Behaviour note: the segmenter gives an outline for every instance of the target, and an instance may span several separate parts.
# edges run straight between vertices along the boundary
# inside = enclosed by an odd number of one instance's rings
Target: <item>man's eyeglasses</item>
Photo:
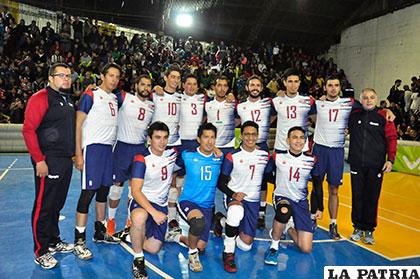
[[[69,79],[71,78],[71,74],[57,73],[55,74],[50,75],[54,77],[55,77],[57,76],[63,79],[66,78],[64,79]]]

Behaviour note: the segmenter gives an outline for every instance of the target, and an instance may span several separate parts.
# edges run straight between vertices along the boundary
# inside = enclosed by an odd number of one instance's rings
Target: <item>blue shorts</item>
[[[342,184],[343,173],[344,163],[344,148],[332,148],[316,144],[314,144],[313,148],[312,153],[316,158],[316,162],[312,170],[312,175],[321,177],[320,178],[322,182],[327,173],[327,182],[331,185],[338,186]]]
[[[134,157],[138,154],[142,154],[146,149],[145,144],[130,144],[118,141],[114,147],[113,154],[113,181],[115,182],[122,183],[126,181],[131,178],[131,168]]]
[[[214,208],[203,208],[190,201],[180,201],[177,205],[177,210],[182,219],[189,224],[187,217],[190,211],[197,209],[198,210],[203,214],[205,221],[205,227],[202,234],[201,233],[200,240],[201,240],[205,242],[208,242],[210,229],[211,229],[212,222],[214,210]]]
[[[83,150],[83,157],[84,161],[83,170],[81,176],[81,184],[83,190],[97,190],[102,186],[109,187],[113,185],[112,174],[112,145],[98,144],[91,144],[86,146]]]
[[[273,200],[275,201],[274,205],[274,209],[276,209],[276,204],[281,200],[286,200],[290,203],[292,211],[292,215],[296,230],[304,231],[312,233],[314,232],[314,228],[313,223],[310,217],[310,213],[308,201],[307,199],[296,202],[288,198],[280,196],[273,195]]]
[[[163,224],[159,225],[154,221],[152,216],[149,214],[147,219],[146,222],[146,231],[145,235],[146,239],[153,237],[157,240],[164,242],[166,232],[167,228],[167,221]],[[168,210],[167,205],[163,207],[154,203],[150,202],[151,205],[157,210],[167,215],[168,214]],[[130,213],[137,208],[142,208],[133,198],[129,200],[129,207]]]
[[[241,203],[244,208],[244,216],[240,223],[239,227],[239,231],[243,233],[252,237],[255,237],[256,233],[258,217],[259,217],[259,212],[260,202],[251,202],[243,200],[242,199]],[[225,209],[228,210],[228,204],[235,199],[226,197],[224,200],[225,200]]]
[[[262,143],[257,143],[257,147],[258,145],[262,151],[263,150],[269,152],[269,148],[267,142],[260,142]]]

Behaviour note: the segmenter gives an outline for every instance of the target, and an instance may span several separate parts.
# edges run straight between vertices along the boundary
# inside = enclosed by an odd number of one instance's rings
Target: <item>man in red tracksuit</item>
[[[362,240],[366,244],[374,244],[373,232],[377,224],[377,216],[378,202],[383,178],[383,174],[391,171],[396,154],[397,144],[397,133],[394,123],[386,120],[386,113],[376,107],[377,101],[377,95],[373,88],[365,88],[360,95],[360,101],[362,105],[362,109],[354,110],[350,116],[348,125],[350,136],[349,159],[351,171],[352,201],[352,222],[355,230],[349,239],[356,241]]]
[[[49,86],[35,93],[29,100],[25,114],[25,119],[22,132],[33,163],[35,178],[35,199],[32,214],[32,229],[34,242],[35,262],[45,269],[54,268],[58,262],[52,255],[57,252],[67,253],[73,251],[73,244],[69,244],[61,240],[58,224],[60,211],[63,207],[66,199],[72,174],[72,159],[75,149],[75,111],[72,103],[67,94],[71,88],[71,73],[68,65],[59,62],[50,67],[48,75]]]

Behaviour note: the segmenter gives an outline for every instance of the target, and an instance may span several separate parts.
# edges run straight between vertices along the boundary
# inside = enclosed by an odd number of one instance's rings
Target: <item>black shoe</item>
[[[138,257],[134,259],[132,265],[132,271],[134,278],[144,278],[142,279],[148,278],[148,275],[146,270],[145,265],[144,257]]]
[[[335,224],[330,224],[329,227],[329,235],[331,239],[333,239],[337,240],[341,239],[341,237],[339,233],[338,232],[337,224],[333,223]]]
[[[265,216],[259,216],[257,223],[257,229],[262,230],[266,229],[265,228]]]
[[[101,222],[100,221],[96,221],[95,224],[95,231],[93,239],[94,242],[99,242],[113,244],[117,244],[121,241],[119,239],[112,236],[107,233],[105,225]]]
[[[214,229],[213,231],[216,237],[221,237],[223,232],[223,228],[221,224],[221,219],[226,217],[220,212],[217,212],[214,217]]]
[[[228,272],[233,273],[237,272],[237,267],[235,263],[235,260],[234,253],[227,253],[223,252],[223,257],[224,269]]]
[[[116,238],[125,243],[131,243],[130,234],[130,227],[127,227],[122,230],[118,232],[117,232],[112,236],[115,238]]]

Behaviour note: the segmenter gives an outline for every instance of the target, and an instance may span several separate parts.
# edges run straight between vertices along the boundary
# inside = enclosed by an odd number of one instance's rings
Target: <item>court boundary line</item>
[[[12,162],[4,171],[0,176],[0,181],[5,177],[12,167],[18,160],[18,158],[15,158],[14,162],[13,160]]]
[[[416,255],[410,256],[399,257],[392,259],[392,261],[405,260],[417,258],[420,258],[420,254]]]
[[[29,167],[27,168],[11,168],[10,171],[21,171],[32,170],[34,169]],[[9,168],[0,168],[0,171],[4,171],[8,169]]]
[[[162,277],[166,279],[173,279],[175,278],[171,276],[160,269],[151,263],[149,261],[145,260],[145,265],[153,271]],[[134,256],[134,251],[129,245],[124,242],[120,242],[120,245],[127,251],[132,255]]]

